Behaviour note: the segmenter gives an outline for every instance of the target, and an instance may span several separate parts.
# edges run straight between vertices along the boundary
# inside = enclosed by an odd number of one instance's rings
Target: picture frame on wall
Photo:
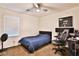
[[[59,18],[59,27],[73,27],[73,16],[67,16],[69,17],[65,17]]]

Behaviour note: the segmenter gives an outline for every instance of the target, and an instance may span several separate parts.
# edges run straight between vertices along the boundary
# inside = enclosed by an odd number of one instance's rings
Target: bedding
[[[49,43],[50,41],[50,36],[47,34],[38,34],[40,35],[27,37],[22,38],[19,42],[26,47],[27,47],[27,48],[30,52],[34,52],[36,50],[40,47],[44,45]]]

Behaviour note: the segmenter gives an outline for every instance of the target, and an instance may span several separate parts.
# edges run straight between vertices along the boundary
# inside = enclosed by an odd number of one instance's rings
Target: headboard
[[[48,34],[50,36],[50,40],[52,43],[52,32],[50,31],[39,31],[39,34]]]

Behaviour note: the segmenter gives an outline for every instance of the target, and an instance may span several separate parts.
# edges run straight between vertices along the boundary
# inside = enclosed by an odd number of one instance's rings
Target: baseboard
[[[21,45],[22,44],[18,44],[14,46],[11,46],[6,48],[5,47],[3,51],[7,50],[7,49],[16,47]],[[2,49],[0,49],[0,52],[2,52]]]

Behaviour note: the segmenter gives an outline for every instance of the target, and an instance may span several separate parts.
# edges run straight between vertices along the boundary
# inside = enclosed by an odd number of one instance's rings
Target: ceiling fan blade
[[[36,8],[38,8],[38,4],[37,3],[33,3],[33,6]]]
[[[40,8],[41,6],[41,4],[39,3],[33,3],[33,6],[36,8]]]
[[[24,11],[31,11],[34,7],[33,3],[31,8],[28,8]]]
[[[47,6],[46,6],[42,4],[42,7],[53,10],[58,11],[60,10],[58,9],[53,7]]]

